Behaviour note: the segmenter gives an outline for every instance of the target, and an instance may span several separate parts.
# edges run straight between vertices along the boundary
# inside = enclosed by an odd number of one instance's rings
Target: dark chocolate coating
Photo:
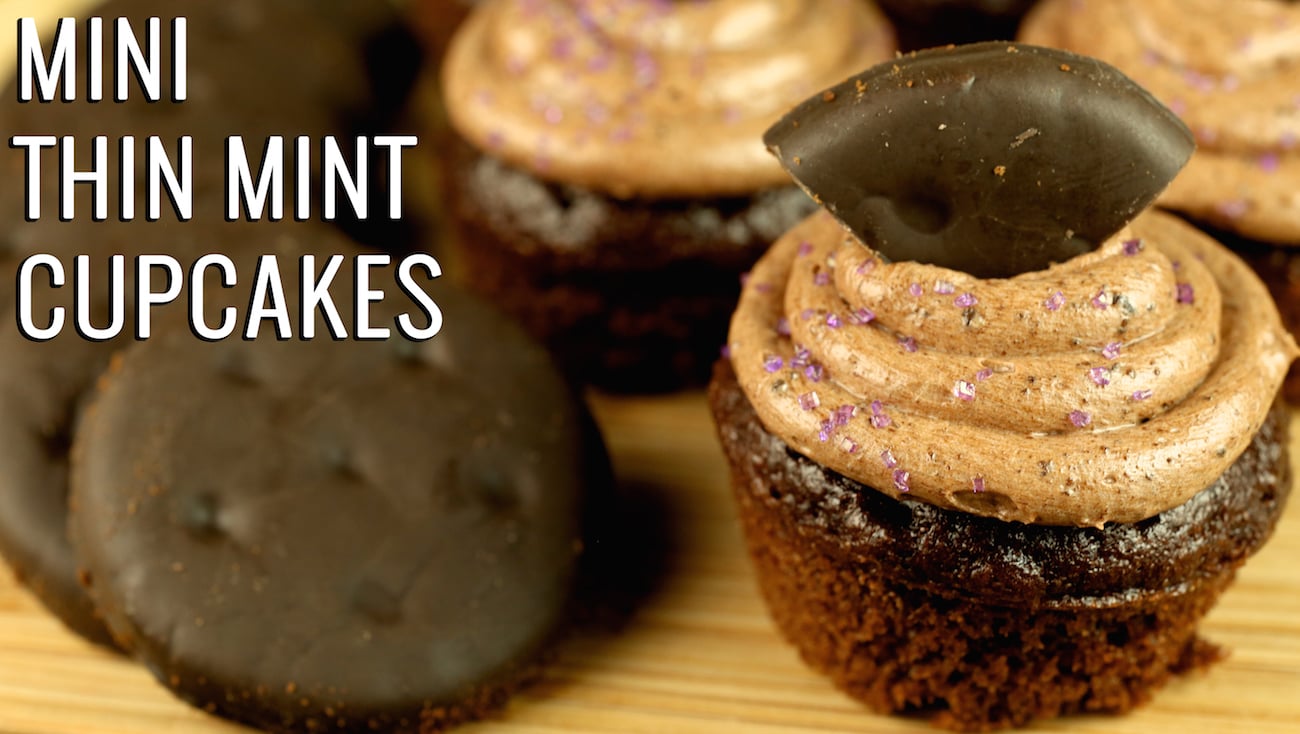
[[[112,639],[77,580],[75,560],[66,536],[68,449],[79,408],[113,351],[70,334],[38,346],[22,338],[10,322],[0,332],[0,348],[5,356],[0,362],[0,445],[5,447],[4,471],[0,473],[0,553],[19,579],[56,616],[78,634],[99,645],[112,647]]]
[[[71,536],[91,579],[92,593],[112,631],[166,686],[191,703],[221,715],[274,731],[426,731],[479,712],[525,673],[563,619],[580,547],[583,498],[593,478],[582,411],[543,351],[492,309],[439,282],[429,289],[445,315],[444,331],[429,342],[232,340],[204,344],[179,331],[133,347],[110,376],[75,441]],[[408,306],[382,271],[372,281],[390,291],[371,322],[385,324]],[[334,292],[346,322],[351,323],[346,270]]]
[[[75,555],[67,539],[68,449],[82,409],[113,354],[131,341],[135,320],[133,297],[126,297],[125,333],[108,342],[91,342],[80,337],[73,328],[73,259],[79,253],[92,255],[92,321],[101,327],[110,321],[105,288],[108,257],[123,253],[130,260],[140,254],[169,253],[186,265],[202,254],[220,251],[229,254],[240,269],[243,284],[249,283],[256,255],[275,252],[289,264],[309,248],[347,253],[353,247],[331,229],[319,224],[181,223],[164,221],[142,225],[80,218],[66,223],[54,219],[13,223],[0,230],[0,317],[0,444],[9,450],[0,479],[0,553],[24,585],[70,628],[98,645],[112,646],[111,637],[77,580]],[[62,305],[67,319],[62,335],[48,342],[31,342],[19,333],[14,311],[16,278],[20,261],[37,252],[53,253],[63,262],[69,281],[63,289],[52,290],[42,284],[46,272],[39,271],[33,293],[38,323],[49,308]],[[219,289],[215,273],[210,271],[205,298],[209,320],[215,324],[220,308],[247,300],[247,291]],[[185,319],[184,295],[178,302],[154,311],[154,322]],[[128,264],[125,293],[134,293],[135,278]]]
[[[1195,144],[1188,128],[1171,112],[1116,69],[1100,61],[1062,51],[1019,44],[992,42],[915,53],[873,68],[802,103],[768,131],[764,140],[794,179],[860,239],[890,259],[931,263],[988,278],[1039,270],[1096,248],[1155,200],[1190,157]]]

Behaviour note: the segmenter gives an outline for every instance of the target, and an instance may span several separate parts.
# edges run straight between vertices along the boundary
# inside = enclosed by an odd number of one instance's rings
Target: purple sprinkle
[[[985,479],[981,476],[977,476],[972,479],[972,488],[974,493],[980,493],[985,491]]]
[[[950,282],[941,280],[935,282],[934,289],[934,293],[942,295],[948,295],[955,292],[955,285]]]
[[[883,403],[878,400],[874,400],[870,405],[870,409],[872,413],[878,415],[883,412]]]
[[[749,281],[752,274],[749,270],[741,273],[739,277],[739,282],[743,288]]]
[[[779,356],[775,355],[771,355],[766,357],[763,363],[764,369],[769,373],[775,373],[782,369],[784,365],[784,360]]]
[[[805,411],[811,411],[820,406],[820,399],[816,390],[801,394],[798,398],[798,405]]]
[[[657,84],[659,76],[659,67],[658,63],[652,54],[645,50],[639,50],[634,53],[633,61],[634,77],[637,86],[644,89],[653,87]]]
[[[1143,401],[1151,397],[1153,393],[1152,390],[1146,389],[1133,392],[1130,398],[1134,401]]]
[[[1126,240],[1122,243],[1124,255],[1135,256],[1143,250],[1143,244],[1141,239],[1134,238]]]
[[[1103,287],[1091,300],[1091,303],[1093,307],[1100,310],[1104,310],[1108,308],[1110,304],[1110,300]]]
[[[839,407],[832,413],[833,423],[835,427],[842,427],[847,425],[852,418],[856,416],[857,408],[855,405],[847,404]]]
[[[1058,290],[1047,299],[1044,302],[1044,306],[1047,310],[1055,312],[1061,308],[1065,303],[1066,299],[1063,293]]]
[[[883,429],[892,425],[892,419],[886,413],[874,413],[871,418],[871,424],[874,428]]]
[[[801,369],[808,366],[811,362],[811,356],[809,350],[800,346],[796,346],[795,352],[790,362],[791,369]]]
[[[778,335],[785,336],[789,336],[791,333],[790,323],[786,317],[780,317],[775,328]]]
[[[1088,413],[1078,410],[1070,411],[1069,418],[1070,422],[1075,426],[1081,428],[1085,427],[1091,424],[1091,417]]]
[[[757,292],[764,293],[770,293],[772,290],[772,285],[769,283],[757,283],[754,287]]]
[[[981,382],[985,381],[991,378],[994,373],[991,368],[983,368],[977,372],[975,377],[976,381]]]
[[[813,281],[815,286],[827,286],[830,282],[830,276],[828,272],[824,270],[820,270],[814,274]]]
[[[731,345],[725,343],[720,350],[720,356],[724,359],[730,359],[732,355]]]
[[[958,380],[955,384],[952,390],[954,397],[967,402],[974,400],[975,396],[975,387],[972,383],[962,380]]]
[[[589,59],[587,67],[589,71],[597,73],[604,71],[609,68],[613,60],[613,55],[609,50],[605,50]]]
[[[813,363],[804,368],[804,375],[810,380],[814,382],[819,382],[823,379],[825,372],[823,366],[817,363]]]
[[[887,448],[882,451],[881,456],[882,461],[886,467],[891,469],[896,468],[898,464],[890,449]]]
[[[571,57],[575,40],[570,36],[565,35],[558,38],[552,43],[552,55],[557,59],[562,60],[566,60]]]
[[[1188,85],[1201,92],[1206,93],[1212,92],[1215,88],[1215,82],[1213,78],[1207,75],[1201,74],[1195,71],[1190,70],[1184,73],[1184,80]]]
[[[857,452],[858,448],[858,444],[848,437],[842,437],[840,443],[840,448],[847,453],[852,454]]]
[[[1269,152],[1260,156],[1258,163],[1261,169],[1267,173],[1276,173],[1280,167],[1280,158],[1278,154],[1273,152]]]
[[[979,302],[974,295],[970,293],[964,293],[957,296],[954,300],[954,305],[960,308],[969,308],[974,306]]]
[[[1186,101],[1180,98],[1174,98],[1169,101],[1168,108],[1176,114],[1180,116],[1186,113],[1187,109]]]
[[[801,313],[801,320],[805,321],[809,320],[815,314],[815,310],[811,308],[805,308]]]
[[[1250,207],[1248,201],[1241,199],[1222,201],[1215,206],[1216,211],[1223,216],[1232,219],[1237,219],[1246,215]]]
[[[1194,304],[1194,291],[1193,286],[1189,283],[1178,283],[1176,286],[1176,299],[1179,304],[1190,305]]]
[[[877,263],[875,258],[870,258],[857,267],[856,272],[860,275],[864,275],[870,273],[876,267]]]
[[[899,342],[904,350],[909,353],[915,353],[917,350],[917,345],[915,339],[909,336],[900,339]]]
[[[1110,384],[1109,373],[1109,369],[1105,367],[1094,367],[1089,370],[1089,376],[1093,383],[1100,387],[1105,387]]]
[[[867,308],[860,308],[850,313],[849,318],[850,323],[857,325],[866,325],[872,322],[876,317],[875,313],[871,310]]]
[[[910,491],[910,474],[906,470],[900,469],[896,469],[893,473],[893,479],[894,485],[899,492],[906,493]]]
[[[838,315],[832,313],[827,315],[825,323],[829,328],[836,329],[840,328],[842,324],[841,320]]]
[[[499,131],[493,131],[488,134],[487,141],[488,147],[491,149],[500,149],[504,143],[505,138],[503,133]]]
[[[1107,359],[1112,360],[1116,359],[1120,356],[1122,344],[1118,342],[1111,342],[1104,346],[1101,352],[1102,356]]]
[[[585,111],[588,121],[595,125],[600,125],[606,122],[609,117],[609,112],[607,107],[597,101],[593,101],[586,104]]]
[[[830,419],[826,419],[821,422],[818,433],[819,442],[827,442],[833,433],[833,427]]]
[[[918,283],[913,283],[908,287],[908,292],[914,297],[921,297],[923,294],[923,290],[922,286]]]
[[[812,242],[802,241],[798,247],[798,255],[802,257],[810,254],[813,250]]]

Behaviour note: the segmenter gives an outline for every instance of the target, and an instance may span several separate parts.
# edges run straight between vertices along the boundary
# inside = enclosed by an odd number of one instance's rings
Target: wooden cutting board
[[[636,497],[661,544],[662,567],[651,592],[618,632],[594,633],[565,644],[541,682],[520,695],[495,720],[463,727],[465,734],[539,734],[543,732],[823,733],[931,731],[921,722],[873,715],[807,670],[772,628],[758,595],[730,504],[727,474],[701,394],[656,399],[592,399],[612,452],[621,483]],[[1163,734],[1300,732],[1300,509],[1292,508],[1269,546],[1249,564],[1204,626],[1206,636],[1233,649],[1230,659],[1207,672],[1174,682],[1147,708],[1123,718],[1089,717],[1049,722],[1030,731]],[[133,734],[238,732],[244,729],[203,714],[175,700],[140,667],[89,646],[68,633],[0,568],[0,734]],[[23,14],[50,17],[79,10],[85,0],[0,0],[0,79],[13,63],[13,19]]]
[[[608,439],[622,483],[632,491],[650,524],[667,540],[655,589],[618,633],[592,634],[566,644],[540,684],[519,695],[497,720],[465,727],[466,734],[516,734],[550,732],[808,733],[928,731],[920,722],[873,715],[807,670],[771,626],[755,587],[730,503],[727,474],[702,395],[688,394],[660,399],[593,399],[594,409]],[[1291,508],[1270,544],[1245,569],[1203,626],[1206,636],[1233,649],[1231,658],[1207,672],[1174,682],[1143,710],[1125,717],[1084,717],[1045,724],[1031,731],[1102,731],[1120,734],[1163,734],[1300,732],[1300,508]],[[92,648],[73,637],[0,571],[0,732],[7,734],[129,734],[234,732],[238,728],[198,712],[171,698],[143,669]]]

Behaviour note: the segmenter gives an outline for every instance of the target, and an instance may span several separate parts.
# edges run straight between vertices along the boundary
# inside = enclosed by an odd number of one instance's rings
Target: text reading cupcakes
[[[717,366],[710,394],[751,554],[774,619],[810,665],[877,710],[923,712],[944,727],[980,731],[1073,712],[1129,710],[1172,675],[1211,662],[1216,650],[1196,637],[1196,626],[1243,561],[1268,538],[1289,488],[1285,418],[1274,397],[1297,350],[1255,274],[1219,244],[1169,216],[1145,211],[1191,153],[1191,136],[1172,114],[1113,68],[1086,57],[1029,46],[982,44],[915,54],[857,76],[801,105],[768,133],[767,141],[795,178],[828,208],[791,230],[756,266],[731,323],[730,356]]]
[[[1021,36],[1026,41],[1092,55],[1112,63],[1152,92],[1185,120],[1196,136],[1199,148],[1187,167],[1160,199],[1160,204],[1210,228],[1255,267],[1277,299],[1284,319],[1294,333],[1300,330],[1300,259],[1295,256],[1300,243],[1300,5],[1282,0],[1250,0],[1228,3],[1205,0],[1156,0],[1149,2],[1090,0],[1086,3],[1048,0],[1027,17]],[[1285,387],[1289,398],[1300,401],[1300,371],[1293,371]]]
[[[758,136],[793,102],[895,52],[892,30],[871,3],[841,0],[712,0],[696,3],[632,1],[579,3],[567,0],[490,0],[479,5],[454,39],[443,69],[448,112],[459,139],[447,153],[452,214],[469,284],[505,307],[554,349],[573,375],[606,387],[628,390],[664,389],[702,381],[722,339],[741,275],[776,237],[808,213],[811,205],[763,151]]]

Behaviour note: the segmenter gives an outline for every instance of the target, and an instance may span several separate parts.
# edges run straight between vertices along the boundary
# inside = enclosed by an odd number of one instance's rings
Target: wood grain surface
[[[592,403],[612,451],[622,485],[643,509],[649,537],[661,539],[648,551],[663,560],[652,590],[617,632],[592,633],[565,643],[540,682],[520,695],[494,720],[460,728],[467,734],[517,734],[551,732],[813,733],[930,731],[922,722],[873,715],[806,669],[773,629],[758,596],[731,507],[727,474],[701,394],[654,399],[593,398]],[[1205,635],[1233,650],[1230,658],[1207,673],[1176,681],[1143,710],[1125,717],[1081,717],[1045,723],[1029,731],[1161,734],[1300,732],[1300,509],[1291,508],[1269,546],[1252,561],[1203,626]],[[237,732],[243,729],[198,712],[172,698],[141,667],[90,647],[68,633],[0,568],[0,734],[132,734]],[[13,19],[22,14],[51,16],[77,10],[83,0],[0,0],[0,79],[13,64]]]
[[[655,399],[592,399],[593,406],[611,447],[618,473],[662,543],[663,568],[654,590],[618,632],[592,634],[566,643],[540,683],[519,695],[496,720],[462,728],[468,734],[516,734],[550,732],[675,732],[709,734],[732,732],[898,732],[930,730],[921,722],[875,716],[808,671],[772,628],[757,592],[732,510],[726,471],[701,394]],[[1207,637],[1232,649],[1231,657],[1211,670],[1175,682],[1144,709],[1125,717],[1081,717],[1042,724],[1029,731],[1102,731],[1120,734],[1162,734],[1300,732],[1300,511],[1291,508],[1270,544],[1252,561],[1203,626]],[[239,730],[172,699],[144,670],[79,642],[0,572],[0,732],[7,734],[122,734],[168,732],[204,734]]]

